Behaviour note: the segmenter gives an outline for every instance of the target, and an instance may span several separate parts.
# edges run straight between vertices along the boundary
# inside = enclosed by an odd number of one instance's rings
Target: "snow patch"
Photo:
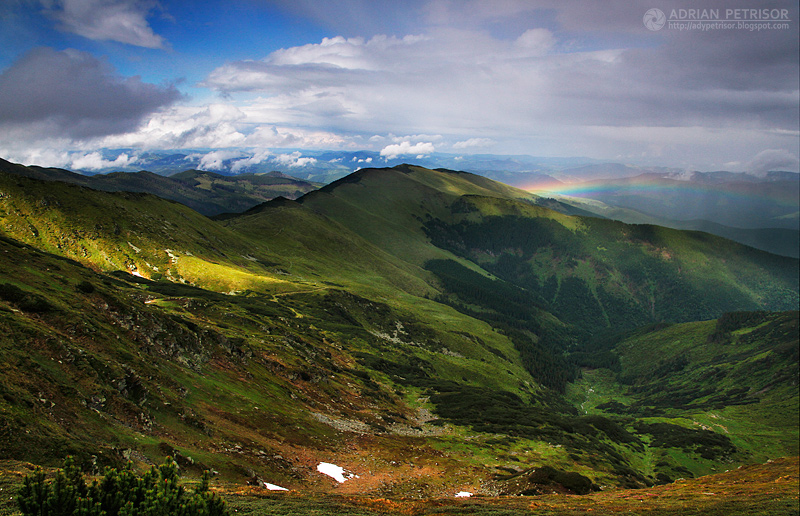
[[[277,485],[265,482],[264,483],[264,487],[271,491],[288,491],[288,489]]]
[[[359,478],[359,476],[347,471],[341,467],[331,463],[322,462],[317,465],[317,471],[333,478],[341,483],[353,478]]]
[[[464,491],[461,491],[454,496],[456,497],[460,497],[467,498],[473,496],[473,493]]]

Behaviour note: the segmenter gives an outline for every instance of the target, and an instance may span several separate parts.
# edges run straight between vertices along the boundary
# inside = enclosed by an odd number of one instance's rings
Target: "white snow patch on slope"
[[[317,465],[317,471],[333,478],[339,482],[342,483],[351,478],[359,478],[358,475],[347,471],[343,468],[334,464],[322,462]]]
[[[457,497],[471,497],[473,494],[471,492],[461,491],[454,496]]]
[[[271,491],[288,491],[288,489],[277,485],[265,482],[264,483],[264,487]]]

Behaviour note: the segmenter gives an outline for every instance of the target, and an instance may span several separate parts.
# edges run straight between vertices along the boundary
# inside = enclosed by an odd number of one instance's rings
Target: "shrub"
[[[228,512],[223,499],[208,490],[209,474],[204,473],[201,483],[194,491],[188,492],[178,484],[177,466],[170,456],[160,468],[153,467],[141,477],[134,472],[130,463],[120,470],[106,469],[104,477],[87,485],[81,472],[69,456],[52,481],[48,482],[41,469],[26,477],[18,496],[18,504],[23,516],[159,516],[163,515],[188,516],[227,516]]]
[[[51,311],[54,308],[45,299],[35,294],[27,292],[12,284],[4,283],[0,285],[0,299],[16,305],[22,310],[27,312],[40,313]]]
[[[0,286],[0,298],[11,303],[18,303],[23,300],[25,296],[25,292],[18,287],[12,284],[6,283],[2,283]]]
[[[87,281],[83,281],[76,285],[77,290],[86,294],[90,294],[94,292],[95,288],[93,284]]]
[[[582,495],[587,494],[597,489],[590,479],[578,473],[561,471],[549,466],[545,466],[533,470],[528,476],[527,480],[531,484],[541,486],[552,486],[559,485],[577,494]],[[534,487],[522,492],[523,495],[533,495],[540,494],[540,490]]]

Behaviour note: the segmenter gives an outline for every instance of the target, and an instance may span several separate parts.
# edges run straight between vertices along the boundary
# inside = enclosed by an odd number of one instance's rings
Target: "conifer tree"
[[[40,468],[25,478],[18,495],[18,504],[23,516],[227,516],[228,512],[223,499],[209,490],[209,474],[205,472],[199,484],[191,493],[178,483],[178,466],[169,456],[159,468],[153,467],[140,477],[135,473],[130,462],[120,470],[107,468],[102,479],[87,486],[82,473],[69,456],[51,481],[47,481],[44,473]]]

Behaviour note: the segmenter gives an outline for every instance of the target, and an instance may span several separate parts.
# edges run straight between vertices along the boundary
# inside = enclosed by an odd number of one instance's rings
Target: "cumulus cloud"
[[[114,41],[147,48],[164,48],[166,44],[164,38],[154,33],[146,19],[152,9],[159,5],[154,0],[56,0],[45,12],[57,22],[57,26],[60,30],[76,34],[93,40]]]
[[[203,106],[174,106],[156,113],[136,131],[107,137],[92,141],[95,145],[107,148],[183,149],[212,148],[340,148],[345,147],[352,148],[355,144],[350,139],[329,131],[275,125],[268,115],[263,114],[256,106],[245,106],[241,108],[228,104],[216,103]],[[240,168],[250,165],[241,164]]]
[[[203,84],[226,94],[259,94],[251,106],[261,117],[289,126],[330,131],[339,134],[361,134],[375,147],[415,140],[390,134],[443,134],[443,145],[466,150],[481,149],[471,138],[493,139],[495,151],[573,155],[594,155],[608,158],[623,154],[669,155],[675,148],[707,159],[710,145],[719,150],[714,161],[745,160],[763,148],[795,148],[787,131],[797,135],[798,41],[785,31],[774,30],[756,34],[739,31],[681,31],[665,29],[654,35],[643,26],[642,16],[652,5],[642,0],[610,0],[594,6],[549,0],[506,0],[498,2],[436,0],[411,2],[407,7],[418,23],[405,36],[331,37],[316,43],[282,49],[259,59],[230,62],[212,72]],[[600,128],[607,129],[606,145],[624,130],[661,129],[673,139],[645,141],[637,136],[635,150],[629,145],[601,146],[590,139]],[[333,24],[333,8],[299,0],[294,8]],[[751,142],[743,147],[724,144],[743,130]],[[684,142],[683,133],[705,132],[713,139]],[[663,9],[678,5],[677,0],[666,0]],[[745,0],[730,0],[733,8]],[[642,135],[653,135],[659,131],[645,130]]]
[[[57,51],[50,48],[37,48],[22,57],[0,74],[0,126],[12,134],[23,134],[29,138],[34,131],[42,138],[49,136],[64,136],[72,138],[83,138],[128,132],[136,129],[148,115],[183,98],[174,86],[164,87],[142,82],[138,77],[119,77],[108,64],[87,53],[74,50]]]
[[[797,156],[784,149],[767,149],[757,154],[746,166],[746,170],[758,175],[766,175],[767,172],[780,170],[787,171],[797,171],[800,167],[800,161]]]
[[[176,106],[161,110],[153,114],[148,121],[140,126],[137,131],[115,136],[106,137],[99,143],[104,147],[119,148],[130,147],[153,148],[224,148],[245,146],[246,135],[239,131],[238,125],[247,118],[243,112],[233,105],[218,103],[202,106]]]
[[[195,159],[200,156],[198,167],[201,170],[216,171],[224,170],[227,168],[225,162],[234,158],[238,158],[242,157],[242,152],[237,150],[216,150],[203,155],[194,154],[194,155],[187,156],[187,159]]]
[[[91,153],[79,155],[72,155],[70,167],[73,170],[98,170],[106,168],[112,168],[116,167],[123,168],[135,164],[139,159],[134,156],[130,156],[126,153],[121,153],[113,160],[107,160],[98,152],[91,152]]]
[[[229,170],[233,173],[239,173],[248,167],[257,165],[269,159],[270,153],[269,151],[262,150],[255,152],[251,157],[235,160],[231,165]]]
[[[112,168],[124,168],[134,165],[139,162],[139,156],[125,152],[119,153],[114,159],[107,159],[102,153],[95,151],[90,152],[84,151],[71,151],[53,147],[27,147],[17,150],[0,147],[0,156],[12,162],[27,165],[35,165],[47,167],[65,168],[71,170],[96,170]]]
[[[115,77],[103,62],[71,50],[56,58],[23,58],[0,75],[0,131],[20,141],[38,136],[88,141],[112,148],[383,148],[383,157],[427,155],[435,148],[477,153],[488,146],[496,152],[669,160],[672,166],[695,168],[697,163],[754,162],[761,170],[765,166],[752,157],[765,149],[784,149],[792,156],[800,155],[797,93],[800,88],[796,24],[791,31],[648,31],[641,18],[653,4],[648,0],[610,0],[594,4],[553,0],[411,0],[401,3],[384,0],[346,0],[330,3],[307,0],[264,0],[319,22],[331,37],[224,64],[211,72],[200,85],[222,94],[217,103],[209,106],[172,105],[179,94],[174,88],[143,84],[139,79]],[[49,13],[64,29],[100,40],[109,20],[131,20],[127,27],[145,27],[137,45],[163,46],[146,21],[161,8],[154,0],[49,0]],[[63,63],[73,63],[92,86],[71,89],[72,77]],[[679,0],[662,0],[661,10],[685,7]],[[746,0],[727,0],[724,8],[750,7]],[[245,170],[249,153],[230,164]],[[692,162],[674,164],[675,155]],[[47,82],[51,67],[57,79]],[[91,62],[103,70],[90,72]]]
[[[316,148],[325,148],[329,149],[350,146],[352,142],[343,136],[327,131],[310,129],[281,127],[262,123],[263,118],[252,114],[250,123],[259,124],[245,139],[244,144],[250,147],[267,147],[280,148],[293,147]]]
[[[273,159],[276,163],[293,168],[297,168],[302,167],[316,163],[318,159],[311,157],[303,157],[299,151],[288,154],[278,154]]]
[[[65,167],[69,166],[71,162],[70,153],[62,147],[58,148],[49,146],[43,147],[34,147],[30,146],[18,147],[11,146],[7,147],[0,147],[0,156],[11,162],[26,165],[35,165],[47,167]],[[0,142],[1,145],[8,142]]]
[[[433,143],[427,142],[423,142],[412,144],[407,141],[405,141],[399,144],[392,144],[385,147],[380,151],[380,155],[388,160],[389,159],[395,159],[400,156],[411,155],[419,156],[419,157],[433,153],[435,150]]]

